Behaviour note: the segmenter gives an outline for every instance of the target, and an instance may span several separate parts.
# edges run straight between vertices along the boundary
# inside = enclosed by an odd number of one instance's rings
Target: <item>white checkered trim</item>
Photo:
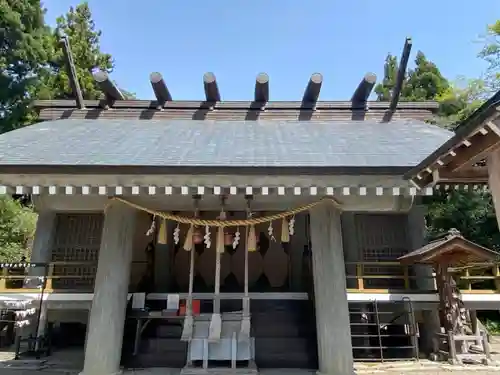
[[[420,190],[414,187],[403,186],[385,187],[350,186],[320,187],[313,186],[307,187],[295,187],[275,186],[271,187],[235,186],[224,187],[220,186],[182,186],[178,187],[168,186],[93,186],[85,185],[82,186],[0,186],[0,194],[27,194],[38,195],[42,194],[55,195],[99,195],[104,196],[137,195],[182,195],[186,196],[199,195],[272,195],[284,196],[286,195],[297,196],[348,196],[352,195],[367,196],[376,196],[389,195],[393,196],[406,195],[433,195],[433,188],[427,188]]]

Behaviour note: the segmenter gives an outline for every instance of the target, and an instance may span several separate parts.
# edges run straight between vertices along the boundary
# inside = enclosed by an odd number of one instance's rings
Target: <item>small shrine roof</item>
[[[75,167],[75,172],[82,166],[100,167],[107,166],[187,167],[288,168],[339,168],[339,173],[358,168],[371,169],[381,168],[399,175],[416,165],[444,141],[451,137],[451,132],[425,122],[411,119],[380,122],[372,120],[356,121],[283,121],[165,120],[103,120],[67,119],[39,123],[0,135],[0,169],[5,172],[10,168],[20,174],[22,168],[69,166]]]
[[[477,244],[466,239],[455,229],[451,229],[447,235],[439,239],[432,241],[426,245],[398,258],[401,263],[408,264],[436,264],[445,261],[451,266],[459,266],[479,262],[492,261],[498,258],[500,254]]]

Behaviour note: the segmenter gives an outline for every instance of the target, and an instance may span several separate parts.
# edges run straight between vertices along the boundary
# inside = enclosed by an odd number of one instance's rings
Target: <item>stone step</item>
[[[258,339],[257,337],[255,345],[255,354],[258,367],[285,368],[317,368],[316,340],[296,338],[270,338]]]
[[[163,338],[149,338],[151,339],[142,340],[140,347],[140,353],[187,353],[187,343],[179,339]]]
[[[233,369],[224,367],[215,367],[206,369],[193,367],[185,367],[181,370],[180,375],[255,375],[259,374],[258,369],[254,367],[250,368],[237,368]]]
[[[183,327],[180,325],[159,325],[158,327],[157,325],[155,332],[155,336],[158,338],[175,338],[179,339],[181,336]]]

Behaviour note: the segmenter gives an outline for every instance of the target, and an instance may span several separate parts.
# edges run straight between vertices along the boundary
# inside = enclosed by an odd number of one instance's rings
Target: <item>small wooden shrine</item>
[[[467,313],[464,307],[459,289],[453,277],[453,269],[480,262],[492,262],[500,257],[498,253],[465,239],[457,229],[451,229],[447,235],[407,254],[398,259],[404,265],[423,264],[432,265],[436,275],[436,285],[439,296],[441,326],[443,327],[448,340],[450,361],[457,362],[456,351],[452,342],[463,342],[476,340],[475,335],[467,339],[465,328],[467,320]],[[461,345],[458,351],[467,352],[465,345]],[[485,355],[488,352],[485,347]]]

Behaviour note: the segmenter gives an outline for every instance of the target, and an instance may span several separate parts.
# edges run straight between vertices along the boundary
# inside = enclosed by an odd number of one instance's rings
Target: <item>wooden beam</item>
[[[409,59],[412,46],[412,42],[411,38],[406,38],[405,44],[402,53],[399,65],[397,77],[394,88],[391,97],[390,111],[395,111],[397,107],[399,100],[404,81],[407,67]]]
[[[269,76],[265,73],[259,73],[256,78],[255,88],[254,99],[255,102],[268,102],[269,100]]]
[[[73,95],[75,96],[76,101],[78,109],[83,109],[85,108],[83,96],[79,82],[70,46],[69,40],[67,36],[62,36],[60,40],[60,44],[62,48],[65,60],[65,63],[70,85],[72,90]]]
[[[434,177],[435,183],[466,183],[471,184],[488,182],[488,171],[486,167],[469,167],[455,172],[451,172],[445,168],[445,169],[436,170],[434,173]]]
[[[312,74],[304,92],[302,103],[315,103],[318,101],[323,80],[323,77],[321,73]]]
[[[55,100],[35,100],[33,104],[35,108],[41,109],[76,108],[76,100],[57,99]],[[149,100],[127,99],[115,103],[115,108],[130,109],[155,109],[157,106],[157,100]],[[421,111],[431,112],[438,109],[438,104],[435,102],[401,102],[398,106],[398,110]],[[352,109],[352,101],[318,101],[317,105],[318,109],[347,111]],[[281,110],[302,109],[305,104],[301,101],[273,101],[268,103],[267,108],[272,108]],[[222,101],[217,104],[217,108],[232,109],[251,109],[253,101]],[[167,102],[165,106],[175,108],[198,109],[205,101],[184,101],[177,101]],[[369,101],[369,106],[371,110],[384,111],[389,109],[389,103],[385,102]],[[86,108],[99,108],[100,100],[84,100]]]
[[[221,101],[221,98],[220,94],[215,75],[212,72],[208,72],[204,74],[203,78],[204,84],[204,89],[207,103],[208,102],[217,102]]]
[[[93,74],[94,78],[98,85],[100,89],[105,95],[108,102],[112,102],[116,100],[124,100],[125,98],[116,85],[112,82],[107,73],[103,71],[100,71]]]
[[[157,99],[158,106],[162,106],[168,101],[172,101],[172,97],[160,72],[154,72],[150,74],[150,81],[154,92]]]
[[[451,172],[454,172],[466,166],[477,162],[486,157],[486,155],[490,153],[500,146],[500,136],[492,131],[484,135],[479,133],[469,139],[470,146],[463,145],[455,149],[456,156],[454,157],[446,164],[445,169]]]
[[[366,104],[376,82],[376,75],[373,73],[367,73],[363,78],[356,89],[352,97],[351,101],[355,104]]]

